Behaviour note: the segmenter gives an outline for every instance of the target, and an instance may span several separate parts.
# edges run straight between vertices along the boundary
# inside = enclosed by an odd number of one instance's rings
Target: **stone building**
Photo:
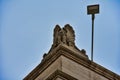
[[[83,48],[83,50],[78,49],[75,44],[75,34],[73,28],[68,24],[67,24],[62,28],[58,25],[55,26],[53,38],[53,43],[51,48],[49,52],[48,53],[43,55],[43,59],[39,65],[24,78],[23,80],[120,80],[120,76],[107,69],[92,61],[88,59],[88,55],[87,57],[86,52]]]

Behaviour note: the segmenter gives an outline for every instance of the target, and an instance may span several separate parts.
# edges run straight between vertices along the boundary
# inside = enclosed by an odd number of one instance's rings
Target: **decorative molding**
[[[75,78],[59,70],[57,70],[49,76],[46,80],[56,80],[57,78],[61,78],[63,80],[79,80]]]
[[[50,53],[46,55],[46,56],[42,61],[31,73],[26,76],[23,80],[33,80],[35,79],[45,70],[57,59],[62,55],[63,56],[64,56],[69,59],[72,60],[77,63],[93,71],[94,72],[95,72],[100,75],[105,77],[110,80],[120,80],[120,76],[105,68],[99,65],[94,62],[90,61],[89,59],[85,57],[80,55],[72,50],[68,48],[63,45],[60,45]]]

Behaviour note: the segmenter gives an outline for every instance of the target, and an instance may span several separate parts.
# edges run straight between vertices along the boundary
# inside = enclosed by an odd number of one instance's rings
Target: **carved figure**
[[[64,28],[66,30],[67,42],[68,46],[70,46],[74,47],[75,45],[74,40],[75,42],[75,36],[73,28],[68,24],[66,24]]]
[[[61,29],[59,25],[56,25],[54,29],[54,35],[53,44],[55,48],[59,43],[59,38],[61,38],[57,35],[59,35],[59,32]]]
[[[53,46],[55,47],[60,44],[62,43],[67,45],[70,46],[74,47],[75,45],[74,40],[75,42],[75,36],[73,28],[68,24],[66,25],[62,28],[61,29],[59,25],[56,25],[54,31],[54,35]]]
[[[61,29],[59,25],[57,25],[55,26],[54,31],[53,40],[53,44],[49,52],[48,53],[53,54],[51,53],[50,53],[53,49],[54,51],[54,47],[55,49],[58,45],[59,47],[59,44],[64,44],[71,47],[71,49],[72,49],[81,53],[82,53],[81,56],[82,54],[87,58],[89,57],[86,55],[86,51],[84,49],[80,50],[76,47],[75,42],[75,33],[72,27],[68,24],[67,24],[62,28]],[[44,54],[43,58],[47,59],[47,56],[46,58],[47,54]],[[66,47],[63,45],[62,45],[62,46]]]

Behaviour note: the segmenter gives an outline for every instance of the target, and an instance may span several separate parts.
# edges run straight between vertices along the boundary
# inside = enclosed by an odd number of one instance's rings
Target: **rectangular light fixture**
[[[99,12],[99,4],[95,4],[97,5],[88,5],[87,8],[87,12],[88,16],[90,14],[98,14]]]

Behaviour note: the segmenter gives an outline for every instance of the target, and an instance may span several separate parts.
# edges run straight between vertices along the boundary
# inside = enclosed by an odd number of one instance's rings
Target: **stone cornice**
[[[97,73],[98,74],[99,74],[105,77],[110,80],[120,80],[120,76],[105,68],[99,65],[94,62],[90,61],[89,59],[85,57],[80,55],[80,54],[75,51],[70,49],[67,47],[63,45],[60,45],[57,47],[52,51],[46,55],[46,56],[38,66],[29,74],[23,79],[26,80],[34,80],[36,78],[48,67],[59,57],[62,55],[72,60],[85,67]]]
[[[61,78],[63,80],[67,80],[65,79],[70,80],[79,80],[75,78],[74,78],[71,76],[59,70],[57,70],[49,76],[46,80],[56,80],[56,78]]]

